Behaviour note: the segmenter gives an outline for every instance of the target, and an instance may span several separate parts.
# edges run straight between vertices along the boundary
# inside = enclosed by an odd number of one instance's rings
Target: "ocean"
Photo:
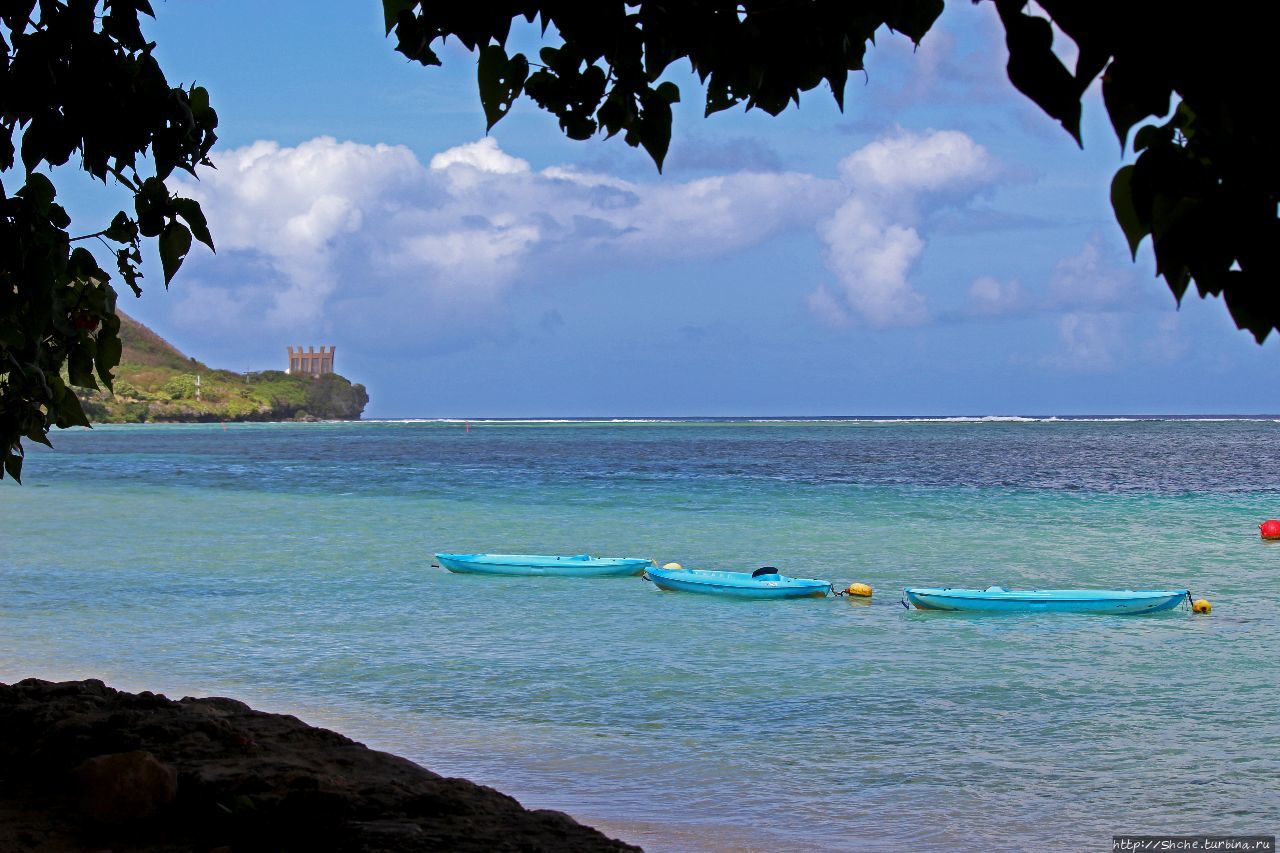
[[[1280,513],[1280,422],[1270,418],[416,421],[350,423],[108,426],[54,434],[56,451],[29,450],[22,486],[0,482],[0,681],[96,677],[122,689],[238,697],[263,710],[289,712],[431,768],[500,788],[530,807],[556,808],[652,851],[787,850],[1110,850],[1112,834],[1273,834],[1280,825],[1280,544],[1260,541],[1257,524]],[[742,570],[773,564],[788,574],[872,585],[871,602],[837,598],[760,602],[661,592],[640,578],[588,580],[460,576],[431,565],[441,550],[637,556],[699,568]],[[1214,605],[1210,616],[990,616],[908,611],[898,604],[904,585],[1188,588]]]

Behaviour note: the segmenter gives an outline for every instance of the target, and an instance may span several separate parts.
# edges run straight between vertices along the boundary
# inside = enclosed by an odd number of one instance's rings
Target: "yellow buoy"
[[[1207,600],[1202,598],[1194,601],[1192,607],[1193,612],[1199,614],[1207,614],[1211,613],[1212,607],[1211,603]]]
[[[850,584],[845,592],[850,596],[871,597],[873,592],[871,587],[867,584],[854,582]]]
[[[668,570],[680,570],[683,568],[682,565],[676,562],[670,562],[662,566],[663,569]]]

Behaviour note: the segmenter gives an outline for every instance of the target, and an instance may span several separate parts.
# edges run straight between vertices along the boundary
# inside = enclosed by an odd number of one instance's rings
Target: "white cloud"
[[[908,272],[924,249],[924,242],[913,228],[883,222],[875,207],[854,196],[842,206],[821,228],[820,233],[828,245],[828,266],[837,276],[842,287],[841,294],[850,309],[871,325],[879,327],[916,324],[928,318],[924,299],[907,281]]]
[[[1135,274],[1131,265],[1111,262],[1105,255],[1101,235],[1094,233],[1079,254],[1061,260],[1055,266],[1049,282],[1050,306],[1061,308],[1086,308],[1095,309],[1116,307],[1136,302],[1141,295],[1135,281]]]
[[[1053,267],[1046,284],[1030,290],[1025,289],[1016,281],[1004,282],[989,276],[980,277],[971,284],[968,296],[968,313],[988,316],[1037,313],[1074,314],[1131,313],[1151,306],[1152,297],[1141,290],[1133,266],[1095,231],[1077,253],[1059,260]]]
[[[398,268],[406,275],[423,275],[429,277],[441,293],[470,291],[471,295],[492,296],[512,279],[518,270],[521,258],[539,241],[538,229],[528,226],[504,226],[490,221],[489,226],[404,237],[398,252],[384,260],[385,265]]]
[[[1121,325],[1118,317],[1112,314],[1092,313],[1070,313],[1061,317],[1058,324],[1059,341],[1062,348],[1060,353],[1048,360],[1051,365],[1066,369],[1084,371],[1105,371],[1115,366],[1118,361],[1123,342]]]
[[[634,208],[601,211],[596,214],[619,229],[618,243],[631,251],[649,256],[680,258],[715,255],[754,245],[789,222],[808,224],[832,206],[838,198],[838,187],[832,182],[797,173],[741,173],[670,184],[658,183],[638,192]]]
[[[366,145],[320,137],[289,148],[263,141],[217,154],[217,170],[184,189],[203,204],[220,251],[216,258],[192,258],[189,275],[208,283],[203,289],[186,287],[174,317],[196,326],[210,309],[220,312],[218,323],[277,336],[323,334],[340,316],[343,329],[391,330],[419,336],[462,319],[493,315],[512,286],[536,286],[586,262],[639,265],[723,256],[761,243],[788,229],[818,229],[835,282],[809,298],[810,307],[828,322],[858,321],[884,327],[926,320],[925,300],[908,283],[911,270],[925,249],[925,207],[962,200],[995,172],[987,152],[962,133],[944,131],[915,135],[901,132],[856,151],[841,163],[839,180],[792,172],[741,172],[686,181],[635,182],[567,167],[533,170],[528,162],[504,152],[492,136],[437,153],[425,165],[404,146]]]
[[[977,278],[971,285],[969,291],[969,301],[972,311],[977,314],[991,316],[1017,313],[1023,310],[1027,304],[1027,297],[1018,281],[1012,280],[1005,282],[989,276]]]
[[[1181,318],[1178,313],[1167,312],[1156,317],[1154,332],[1143,344],[1143,355],[1152,362],[1165,363],[1181,360],[1189,353],[1190,347],[1187,331],[1182,328]]]
[[[929,314],[925,298],[911,286],[909,275],[926,247],[920,232],[924,207],[961,201],[993,178],[997,169],[990,155],[967,135],[956,131],[929,131],[922,134],[902,133],[868,144],[841,161],[839,170],[849,196],[818,229],[827,246],[827,265],[836,278],[836,289],[810,294],[809,305],[821,316],[830,319],[833,304],[849,315],[875,327],[916,325],[928,321]]]
[[[535,282],[565,265],[592,258],[629,263],[716,256],[753,245],[788,227],[809,226],[839,203],[839,182],[796,173],[741,173],[689,181],[642,184],[559,166],[535,173],[526,161],[503,152],[492,136],[440,152],[425,167],[409,149],[400,146],[366,145],[320,137],[290,148],[264,141],[217,155],[217,170],[185,190],[203,203],[221,254],[191,266],[213,282],[204,296],[189,288],[175,315],[195,322],[208,306],[243,306],[233,323],[270,327],[273,333],[314,330],[337,305],[358,305],[361,312],[384,312],[392,323],[402,314],[424,320],[489,310],[517,280]],[[210,276],[210,263],[224,272]]]
[[[491,174],[515,174],[529,171],[529,165],[527,161],[507,154],[500,149],[494,137],[488,136],[475,142],[458,146],[434,155],[429,163],[432,170],[444,170],[455,165],[462,165]]]
[[[396,212],[407,190],[423,184],[427,174],[410,150],[401,146],[369,146],[321,137],[287,149],[272,142],[259,142],[218,155],[217,169],[186,189],[203,205],[220,251],[245,251],[265,259],[281,281],[267,310],[267,321],[279,326],[315,322],[338,283],[334,270],[335,256],[351,248],[343,244],[362,241],[362,234]]]
[[[817,289],[806,296],[806,302],[811,311],[821,320],[828,325],[838,327],[847,325],[850,321],[849,311],[831,293],[825,285],[820,285]]]
[[[984,148],[961,131],[931,131],[920,134],[903,132],[891,137],[870,143],[842,160],[839,167],[842,177],[853,187],[879,192],[891,199],[907,201],[920,192],[973,188],[993,176],[995,170],[993,162]]]

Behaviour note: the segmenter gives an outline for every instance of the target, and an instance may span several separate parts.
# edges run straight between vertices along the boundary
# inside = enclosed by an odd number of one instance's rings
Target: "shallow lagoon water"
[[[270,710],[290,712],[442,771],[496,786],[533,807],[557,807],[653,850],[1108,849],[1112,833],[1273,833],[1280,822],[1280,714],[1277,710],[1280,547],[1259,541],[1256,523],[1280,513],[1280,425],[1271,421],[1113,421],[508,423],[386,423],[102,427],[56,435],[57,452],[30,452],[23,487],[0,486],[0,678],[102,677],[114,686],[184,695],[233,695]],[[639,579],[585,581],[457,576],[429,565],[437,550],[621,554],[727,570],[777,564],[790,574],[872,584],[871,604],[840,599],[753,602],[660,592]],[[1211,617],[992,616],[909,612],[897,605],[902,585],[1187,587],[1215,603]]]

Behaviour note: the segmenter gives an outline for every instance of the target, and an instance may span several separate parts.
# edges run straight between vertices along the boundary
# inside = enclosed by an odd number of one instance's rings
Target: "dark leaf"
[[[59,229],[65,229],[70,225],[71,219],[63,207],[56,203],[49,205],[48,214],[50,224]]]
[[[110,240],[121,243],[131,243],[137,241],[138,237],[137,223],[130,219],[124,212],[120,210],[113,219],[110,226],[103,232],[103,236]]]
[[[1135,152],[1145,150],[1162,144],[1167,145],[1172,143],[1172,128],[1162,125],[1145,125],[1138,130],[1134,137],[1133,148]]]
[[[21,473],[23,458],[19,452],[4,450],[4,471],[16,482],[21,483]]]
[[[1117,60],[1112,62],[1103,76],[1102,89],[1105,105],[1122,148],[1126,146],[1129,132],[1135,124],[1147,117],[1162,117],[1169,112],[1172,90],[1166,80],[1150,62]]]
[[[383,0],[384,21],[386,34],[389,35],[395,27],[401,13],[410,13],[417,4],[419,0]]]
[[[1132,188],[1133,165],[1120,168],[1114,177],[1111,188],[1111,201],[1116,218],[1124,233],[1134,259],[1141,240],[1151,232],[1150,223],[1142,220],[1134,203]]]
[[[1224,294],[1227,307],[1238,328],[1247,330],[1253,334],[1257,343],[1262,344],[1276,325],[1276,318],[1280,316],[1280,295],[1271,281],[1259,280],[1243,272],[1236,272],[1231,275],[1234,280],[1230,287],[1224,287]]]
[[[898,2],[887,4],[885,23],[891,28],[906,35],[918,44],[935,22],[944,9],[943,0],[898,0]]]
[[[12,139],[12,130],[6,128],[2,128],[3,132],[0,136],[0,172],[9,170],[14,165],[15,151]]]
[[[606,138],[611,137],[621,131],[634,120],[634,106],[630,100],[615,88],[606,98],[598,110],[596,116],[597,120],[606,133]]]
[[[194,237],[207,246],[212,250],[216,251],[211,233],[208,228],[206,219],[198,202],[190,198],[174,197],[172,201],[172,207],[187,223]]]
[[[28,200],[42,216],[49,216],[51,206],[55,197],[55,189],[53,184],[45,175],[38,173],[32,173],[27,176],[26,185],[15,194]]]
[[[34,428],[28,432],[25,436],[31,440],[47,447],[52,448],[53,446],[47,435],[44,431],[45,426]]]
[[[509,59],[501,45],[488,45],[480,49],[478,67],[478,81],[481,100],[487,122],[486,130],[490,130],[500,119],[506,115],[515,99],[522,92],[529,70],[528,62],[522,54],[517,54]]]
[[[440,65],[440,58],[429,46],[435,35],[435,31],[414,15],[411,10],[399,10],[394,28],[397,39],[396,50],[411,60],[426,66]]]
[[[70,352],[67,363],[69,383],[73,386],[97,390],[98,386],[94,374],[94,358],[95,346],[91,338],[80,343]]]
[[[176,221],[172,221],[164,227],[159,240],[159,249],[165,281],[166,288],[178,270],[190,249],[192,238],[191,232],[187,227]]]
[[[1008,75],[1013,85],[1034,101],[1048,114],[1059,121],[1078,143],[1082,144],[1080,133],[1080,96],[1074,76],[1065,68],[1052,50],[1053,34],[1051,23],[1044,19],[1022,13],[1026,0],[996,0],[997,8],[1006,30],[1006,42],[1009,50]]]
[[[641,95],[642,110],[639,121],[639,135],[640,143],[649,154],[661,173],[662,167],[669,147],[672,127],[672,113],[670,103],[660,93],[646,89]]]
[[[129,249],[120,249],[115,252],[118,269],[127,284],[134,293],[136,297],[140,297],[142,293],[141,286],[136,282],[143,277],[138,267],[140,260],[136,251]]]
[[[76,426],[83,426],[88,427],[92,425],[84,412],[78,397],[71,388],[64,387],[58,404],[56,424],[60,428],[66,428]]]
[[[68,275],[74,280],[81,281],[105,281],[109,276],[99,267],[93,254],[83,247],[78,247],[73,250],[68,258],[66,270]]]
[[[730,108],[745,100],[746,96],[735,92],[730,85],[726,83],[716,75],[712,75],[707,87],[706,104],[703,117],[708,117],[713,114]]]
[[[109,325],[105,323],[103,329],[99,332],[97,342],[96,369],[98,377],[106,388],[112,388],[114,377],[112,372],[119,364],[122,354],[122,343],[118,334],[119,322],[116,318],[116,331],[107,331]]]

